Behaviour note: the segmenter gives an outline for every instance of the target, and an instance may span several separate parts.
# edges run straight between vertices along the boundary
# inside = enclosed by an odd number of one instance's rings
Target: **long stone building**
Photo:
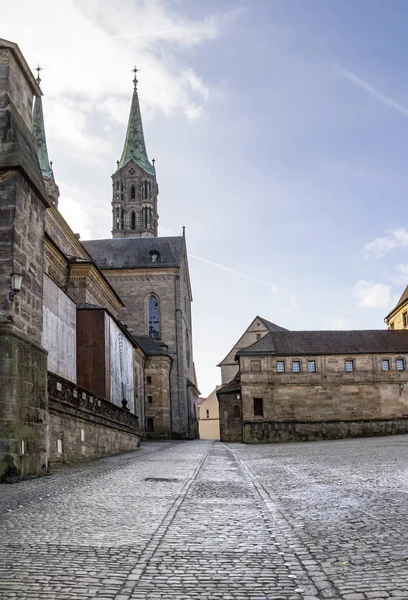
[[[331,439],[357,436],[408,433],[408,331],[377,330],[355,331],[290,331],[274,326],[267,332],[264,320],[257,317],[234,348],[235,358],[235,373],[231,380],[218,390],[221,440],[251,443]],[[246,347],[244,341],[250,342]]]
[[[48,156],[39,76],[35,79],[17,45],[0,39],[0,480],[47,473],[52,463],[79,460],[137,448],[141,435],[188,438],[195,437],[196,427],[193,405],[197,391],[192,353],[191,296],[185,238],[157,238],[157,187],[155,171],[146,156],[136,84],[124,152],[113,179],[114,239],[82,244],[58,210],[59,191]]]

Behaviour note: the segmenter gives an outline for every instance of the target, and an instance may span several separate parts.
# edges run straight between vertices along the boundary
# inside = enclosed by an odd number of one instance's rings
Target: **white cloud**
[[[183,64],[182,48],[190,49],[220,36],[231,19],[236,18],[239,12],[214,14],[202,19],[190,19],[171,8],[171,4],[163,0],[120,0],[114,3],[91,0],[38,0],[34,3],[23,0],[0,0],[0,13],[2,17],[2,37],[17,42],[32,68],[39,62],[44,69],[42,73],[42,85],[46,100],[45,113],[46,127],[52,137],[58,135],[61,142],[66,143],[71,153],[95,162],[109,148],[109,142],[93,135],[90,126],[97,114],[102,118],[122,123],[127,123],[131,94],[133,89],[131,69],[136,61],[139,70],[139,91],[144,113],[148,117],[158,111],[166,115],[183,114],[189,120],[202,117],[204,106],[212,97],[212,90],[192,68]]]
[[[408,284],[408,263],[403,263],[396,266],[395,265],[395,270],[397,273],[395,277],[392,279],[397,283],[401,283]]]
[[[360,279],[355,285],[353,289],[353,295],[358,299],[360,307],[369,308],[373,308],[391,306],[392,302],[391,286],[371,281]]]
[[[328,330],[349,330],[350,326],[349,322],[346,318],[340,317],[336,317],[326,320],[325,325],[325,329]]]
[[[70,196],[62,195],[59,200],[59,204],[58,206],[59,210],[73,231],[80,234],[81,239],[92,239],[92,228],[89,215],[89,211],[83,208],[83,207],[79,201]]]
[[[337,65],[333,65],[337,72],[356,86],[362,89],[388,107],[402,114],[406,117],[408,117],[408,108],[406,108],[397,101],[377,89],[371,84],[355,74]]]
[[[366,256],[372,256],[377,258],[383,256],[394,249],[404,247],[408,247],[408,232],[403,228],[398,228],[388,232],[385,236],[376,238],[372,242],[368,243],[364,246],[364,249]]]

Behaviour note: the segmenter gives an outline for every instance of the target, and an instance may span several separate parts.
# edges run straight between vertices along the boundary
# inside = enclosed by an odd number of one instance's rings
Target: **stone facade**
[[[140,443],[138,418],[134,414],[125,411],[84,388],[51,374],[48,379],[50,440],[49,445],[49,455],[51,464],[55,463],[74,462],[137,449]]]
[[[366,435],[383,435],[393,433],[408,433],[408,332],[378,331],[322,332],[294,332],[281,330],[271,332],[247,348],[238,351],[239,373],[234,380],[219,390],[221,441],[243,441],[249,443],[326,439]]]
[[[160,340],[164,342],[172,362],[171,377],[171,430],[174,437],[196,438],[195,399],[197,395],[189,390],[188,381],[194,382],[195,378],[192,356],[191,308],[191,293],[183,267],[158,268],[154,270],[142,269],[115,269],[103,270],[104,274],[126,304],[121,312],[121,320],[135,336],[149,334],[148,311],[148,302],[153,293],[160,305]],[[162,400],[158,397],[155,401],[159,407]]]
[[[168,356],[152,356],[147,359],[145,370],[145,434],[147,438],[169,438],[172,434],[172,420],[170,394],[170,376],[172,365],[172,359]]]
[[[0,401],[0,479],[33,473],[38,475],[48,470],[48,451],[46,434],[48,422],[48,400],[46,391],[47,371],[47,355],[41,344],[43,316],[44,221],[46,209],[49,203],[31,134],[33,96],[42,94],[16,44],[0,41],[0,386],[2,391]],[[10,296],[11,272],[23,275],[23,288],[14,297]]]

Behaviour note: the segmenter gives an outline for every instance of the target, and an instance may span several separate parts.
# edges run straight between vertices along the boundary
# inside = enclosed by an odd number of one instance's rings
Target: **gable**
[[[237,364],[235,358],[237,352],[253,344],[260,339],[262,339],[268,332],[275,330],[280,330],[285,331],[285,329],[277,325],[258,316],[257,316],[249,326],[233,347],[228,353],[227,355],[217,366],[221,367],[227,365]]]

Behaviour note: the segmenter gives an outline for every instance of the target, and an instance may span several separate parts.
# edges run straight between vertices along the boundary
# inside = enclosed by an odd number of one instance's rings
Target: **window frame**
[[[307,365],[307,372],[310,373],[316,373],[317,371],[317,367],[316,360],[308,360]],[[312,365],[312,363],[314,368],[312,369],[310,369],[310,365]]]
[[[146,433],[154,433],[154,418],[152,417],[147,417],[145,423],[145,429]],[[151,424],[151,427],[148,427],[148,423]]]
[[[148,395],[147,394],[146,399],[147,404],[153,404],[153,397],[152,395]]]
[[[355,360],[353,359],[346,359],[345,362],[345,372],[350,373],[355,371]],[[349,364],[351,364],[351,369],[347,368],[348,363]]]
[[[264,417],[264,405],[263,398],[259,397],[253,397],[253,416],[256,417]]]
[[[292,363],[292,373],[300,373],[301,371],[301,361],[299,360],[293,360]],[[298,370],[295,370],[294,364],[298,365]]]
[[[147,322],[148,336],[154,339],[161,339],[161,325],[160,304],[160,300],[156,295],[152,294],[148,297],[147,304]],[[152,300],[156,302],[156,317],[151,310],[151,304]],[[157,323],[153,322],[155,318],[157,318]],[[155,324],[158,327],[154,327]]]
[[[277,373],[281,374],[286,372],[286,365],[284,360],[277,360],[276,363],[276,367]],[[280,368],[279,365],[282,365],[283,368]]]
[[[403,358],[397,358],[396,361],[396,370],[399,371],[404,371],[406,370],[405,359]],[[402,368],[398,368],[398,363],[402,363]]]
[[[404,311],[402,314],[403,324],[404,327],[408,327],[408,311]]]
[[[381,359],[381,370],[385,372],[390,371],[391,369],[390,359]],[[384,368],[385,363],[387,366],[387,368]]]

